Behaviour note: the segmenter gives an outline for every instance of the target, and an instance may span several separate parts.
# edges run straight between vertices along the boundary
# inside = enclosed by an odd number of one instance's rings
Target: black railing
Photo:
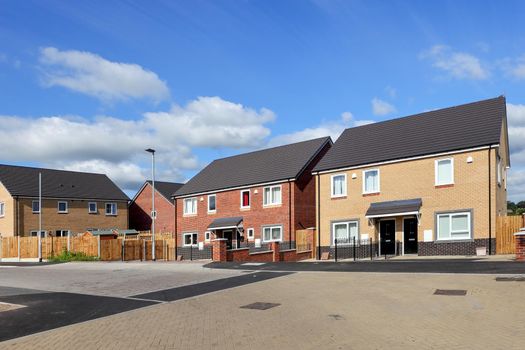
[[[380,257],[380,256],[386,258],[401,254],[401,242],[397,241],[392,244],[386,244],[382,241],[380,246],[377,242],[372,239],[364,239],[360,240],[353,237],[351,238],[339,238],[334,240],[334,244],[330,248],[330,257],[336,261],[341,260],[351,259],[355,261],[359,259],[372,259]]]

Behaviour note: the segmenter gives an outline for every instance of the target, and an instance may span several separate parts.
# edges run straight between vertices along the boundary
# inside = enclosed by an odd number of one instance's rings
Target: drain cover
[[[457,296],[465,296],[467,292],[466,290],[454,290],[440,289],[436,289],[434,293],[434,295],[438,295]]]
[[[274,303],[256,302],[254,303],[242,306],[239,308],[258,310],[265,310],[278,306],[279,306],[282,304]]]
[[[513,277],[496,277],[496,281],[510,281],[521,282],[525,282],[525,277],[520,277],[517,276]]]

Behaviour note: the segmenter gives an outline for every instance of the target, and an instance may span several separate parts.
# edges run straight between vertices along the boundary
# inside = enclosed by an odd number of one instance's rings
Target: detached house
[[[156,223],[156,231],[162,233],[175,233],[175,206],[172,198],[173,194],[183,186],[183,183],[178,183],[155,181],[155,211],[157,212]],[[152,192],[152,183],[149,179],[143,185],[132,200],[129,207],[130,223],[130,228],[140,231],[146,231],[151,230]]]
[[[333,251],[335,239],[341,244],[358,244],[364,240],[379,244],[379,254],[459,255],[474,255],[479,247],[494,254],[496,217],[506,215],[506,173],[510,166],[505,97],[486,100],[358,127],[347,129],[313,170],[318,185],[317,202],[317,220],[319,252]]]
[[[3,237],[10,236],[37,236],[39,225],[39,215],[42,211],[42,229],[45,235],[60,236],[66,236],[68,232],[76,233],[101,229],[128,229],[128,198],[106,175],[90,173],[46,169],[16,166],[0,165],[0,233]],[[39,205],[39,174],[42,174],[42,209]]]
[[[315,226],[315,184],[311,172],[313,168],[333,144],[329,137],[325,137],[215,160],[195,176],[175,194],[177,218],[176,229],[179,247],[201,246],[208,244],[215,238],[226,238],[228,249],[239,248],[241,244],[255,246],[276,241],[293,244],[296,230]]]

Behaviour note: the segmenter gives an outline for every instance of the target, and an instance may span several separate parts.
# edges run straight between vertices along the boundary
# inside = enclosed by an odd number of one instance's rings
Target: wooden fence
[[[296,230],[295,236],[297,253],[309,251],[312,251],[312,254],[315,254],[315,230],[311,229],[305,229],[301,230]],[[314,257],[314,255],[311,256]]]
[[[515,254],[515,240],[514,233],[518,232],[521,228],[525,226],[524,220],[523,216],[504,216],[500,217],[497,217],[496,224],[496,254]]]
[[[65,251],[76,253],[83,253],[89,256],[97,256],[103,261],[115,261],[122,260],[126,261],[135,260],[152,260],[152,240],[147,238],[129,239],[119,238],[115,239],[101,240],[97,237],[91,236],[77,236],[75,237],[46,237],[41,239],[42,251],[42,259],[48,259]],[[38,258],[38,237],[6,237],[0,239],[0,258],[17,258],[24,259],[31,258],[35,259]],[[157,260],[167,260],[174,261],[177,257],[175,243],[175,239],[171,238],[166,238],[162,239],[156,238],[155,245],[155,256]]]

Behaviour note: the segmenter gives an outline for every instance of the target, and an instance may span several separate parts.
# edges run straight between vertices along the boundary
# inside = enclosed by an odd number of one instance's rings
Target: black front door
[[[233,247],[233,233],[230,229],[229,231],[223,231],[223,238],[227,239],[227,249],[232,249]]]
[[[381,220],[380,223],[380,237],[381,247],[380,247],[382,255],[395,255],[395,220]]]
[[[418,244],[417,235],[418,237],[417,226],[417,218],[410,218],[408,219],[404,219],[404,254],[417,254]]]

